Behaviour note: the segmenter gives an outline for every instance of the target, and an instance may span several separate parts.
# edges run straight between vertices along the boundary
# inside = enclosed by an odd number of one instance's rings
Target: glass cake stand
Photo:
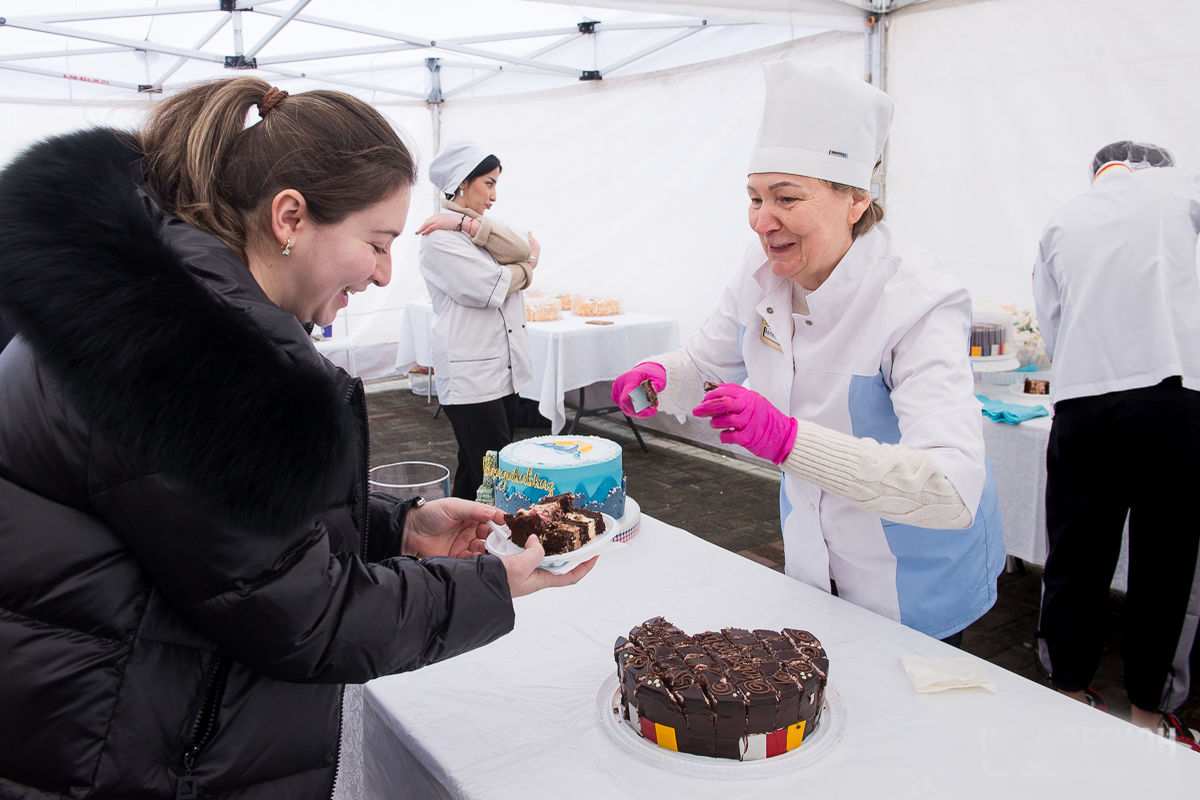
[[[718,779],[738,780],[779,774],[808,766],[826,755],[843,737],[847,717],[843,699],[831,683],[826,686],[820,725],[815,733],[806,737],[800,747],[788,753],[765,759],[745,761],[700,756],[668,750],[639,736],[625,721],[620,711],[620,689],[616,673],[611,673],[603,682],[597,695],[596,708],[600,725],[620,748],[642,760],[669,771]]]

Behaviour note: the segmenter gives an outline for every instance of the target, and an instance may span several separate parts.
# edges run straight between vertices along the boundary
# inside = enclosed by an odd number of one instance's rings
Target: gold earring
[[[284,256],[289,256],[291,251],[291,241],[288,237],[286,244],[282,247],[281,254]]]

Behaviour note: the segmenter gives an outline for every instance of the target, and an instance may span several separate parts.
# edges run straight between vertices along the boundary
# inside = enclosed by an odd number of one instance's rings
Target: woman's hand
[[[536,536],[530,535],[526,541],[524,553],[501,556],[507,573],[511,596],[515,598],[546,588],[570,585],[576,583],[592,569],[598,556],[580,564],[567,573],[557,575],[538,567],[545,555],[544,549]]]
[[[484,541],[490,532],[487,522],[491,520],[503,525],[503,512],[493,507],[457,498],[445,498],[427,502],[423,506],[410,508],[406,516],[405,527],[402,535],[401,554],[423,558],[437,556],[448,556],[458,558],[469,558],[485,552]]]
[[[693,415],[700,417],[711,417],[710,426],[721,431],[720,438],[722,442],[741,445],[754,454],[778,465],[784,461],[794,446],[798,425],[797,420],[782,413],[762,395],[736,384],[726,383],[707,393],[702,403],[693,409]]]
[[[473,236],[477,230],[478,221],[460,213],[441,212],[431,216],[415,231],[416,235],[426,235],[437,230],[455,231],[462,230]]]
[[[654,362],[643,362],[615,379],[612,386],[612,399],[627,417],[649,418],[657,412],[657,403],[652,402],[650,406],[639,411],[635,411],[629,394],[639,387],[648,378],[655,392],[664,391],[666,384],[666,372],[663,366]]]
[[[538,259],[540,258],[540,245],[531,233],[529,233],[528,237],[530,248],[530,254],[528,261],[532,267],[536,267]]]

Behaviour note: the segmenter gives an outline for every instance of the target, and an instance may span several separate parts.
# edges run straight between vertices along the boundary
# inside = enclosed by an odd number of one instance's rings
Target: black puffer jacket
[[[236,256],[219,241],[164,214],[138,186],[140,155],[128,139],[113,131],[95,130],[50,140],[25,153],[0,176],[0,311],[19,333],[0,358],[0,798],[174,798],[188,769],[201,797],[328,798],[337,763],[341,684],[415,668],[485,644],[512,629],[513,613],[503,565],[491,555],[468,560],[396,558],[406,507],[366,493],[367,433],[362,385],[319,358],[297,320],[271,303]]]

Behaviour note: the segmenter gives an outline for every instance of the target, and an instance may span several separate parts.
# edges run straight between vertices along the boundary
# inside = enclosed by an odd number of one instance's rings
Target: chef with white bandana
[[[766,101],[758,142],[748,169],[749,224],[758,236],[712,316],[680,350],[645,361],[615,381],[612,396],[628,415],[649,416],[657,410],[709,417],[724,442],[737,444],[783,467],[780,501],[787,574],[937,638],[960,643],[962,630],[992,607],[1005,554],[994,480],[984,452],[981,408],[974,396],[968,349],[971,303],[968,293],[928,251],[902,238],[882,221],[883,212],[868,190],[891,123],[893,103],[883,92],[832,68],[786,61],[765,63]],[[657,393],[657,406],[635,411],[633,396],[646,380]],[[704,382],[721,384],[706,394]]]

